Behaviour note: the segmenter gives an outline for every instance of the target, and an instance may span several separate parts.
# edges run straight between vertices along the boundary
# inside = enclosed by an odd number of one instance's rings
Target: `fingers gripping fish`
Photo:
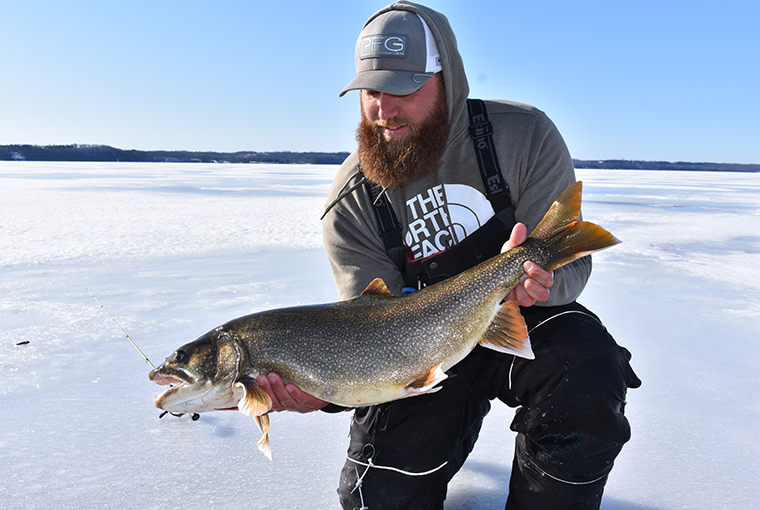
[[[436,391],[447,370],[460,361],[478,344],[501,352],[532,359],[533,355],[525,323],[515,301],[501,301],[519,283],[525,261],[530,260],[549,271],[598,250],[620,243],[613,235],[595,224],[579,221],[582,184],[577,181],[559,196],[526,242],[450,279],[402,297],[394,296],[380,278],[372,282],[360,297],[337,303],[270,310],[234,319],[175,351],[164,363],[149,374],[154,383],[174,385],[155,398],[154,405],[169,412],[198,413],[233,408],[254,417],[263,435],[257,446],[271,459],[268,437],[270,398],[256,383],[257,375],[278,372],[284,380],[323,400],[347,407],[365,406]]]

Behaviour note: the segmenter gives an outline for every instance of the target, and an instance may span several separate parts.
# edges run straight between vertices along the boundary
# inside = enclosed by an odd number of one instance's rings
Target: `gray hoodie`
[[[450,122],[449,135],[444,154],[430,173],[402,188],[388,191],[388,197],[403,229],[404,239],[416,258],[428,256],[460,241],[488,220],[494,213],[487,199],[471,138],[466,105],[469,88],[454,34],[447,20],[443,15],[424,6],[400,0],[374,14],[367,23],[383,12],[396,9],[416,13],[424,19],[434,36],[441,58],[445,95]],[[494,140],[502,173],[509,187],[517,221],[525,224],[530,232],[536,226],[557,196],[576,180],[570,155],[558,130],[544,113],[531,106],[505,101],[486,101],[488,115],[494,129]],[[400,271],[386,253],[379,233],[374,210],[365,188],[361,186],[331,207],[323,221],[323,234],[326,250],[341,298],[346,299],[358,296],[374,278],[382,278],[392,293],[399,295],[404,283]],[[556,271],[549,301],[540,305],[549,306],[565,304],[575,300],[583,289],[591,271],[591,257],[585,257]],[[359,158],[356,150],[341,165],[329,195],[328,204],[359,180]]]

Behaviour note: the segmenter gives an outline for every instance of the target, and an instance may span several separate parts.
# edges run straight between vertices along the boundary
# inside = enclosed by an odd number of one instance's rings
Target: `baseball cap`
[[[357,74],[341,92],[340,96],[351,90],[363,89],[380,91],[396,95],[408,95],[419,89],[435,73],[442,70],[439,52],[431,31],[425,21],[418,14],[401,10],[392,10],[377,16],[364,27],[357,42],[355,57]]]

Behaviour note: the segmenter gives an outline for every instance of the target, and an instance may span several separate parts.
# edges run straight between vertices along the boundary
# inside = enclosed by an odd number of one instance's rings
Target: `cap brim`
[[[340,98],[349,91],[363,89],[383,92],[395,95],[403,96],[411,94],[421,88],[432,76],[431,74],[423,74],[419,73],[395,70],[369,70],[360,72],[339,94]]]

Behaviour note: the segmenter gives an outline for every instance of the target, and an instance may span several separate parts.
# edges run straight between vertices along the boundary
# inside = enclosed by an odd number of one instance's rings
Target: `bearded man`
[[[342,164],[331,191],[323,227],[325,246],[342,300],[359,296],[371,281],[380,276],[392,293],[399,295],[448,278],[524,241],[559,194],[575,180],[572,160],[559,132],[544,113],[530,106],[507,101],[467,102],[469,88],[452,29],[444,15],[415,3],[399,1],[371,16],[361,32],[355,52],[357,75],[340,94],[359,89],[362,119],[356,135],[360,147]],[[452,369],[438,392],[355,410],[348,455],[338,490],[343,509],[443,509],[447,486],[472,449],[493,399],[518,409],[510,427],[517,435],[506,509],[598,509],[612,463],[631,433],[624,414],[626,390],[641,385],[629,364],[630,352],[617,345],[596,316],[576,302],[591,272],[591,257],[585,257],[550,273],[527,261],[523,281],[506,299],[517,299],[531,334],[535,360],[528,360],[478,347]],[[335,411],[335,407],[284,384],[276,373],[258,377],[259,385],[272,397],[274,410]]]

